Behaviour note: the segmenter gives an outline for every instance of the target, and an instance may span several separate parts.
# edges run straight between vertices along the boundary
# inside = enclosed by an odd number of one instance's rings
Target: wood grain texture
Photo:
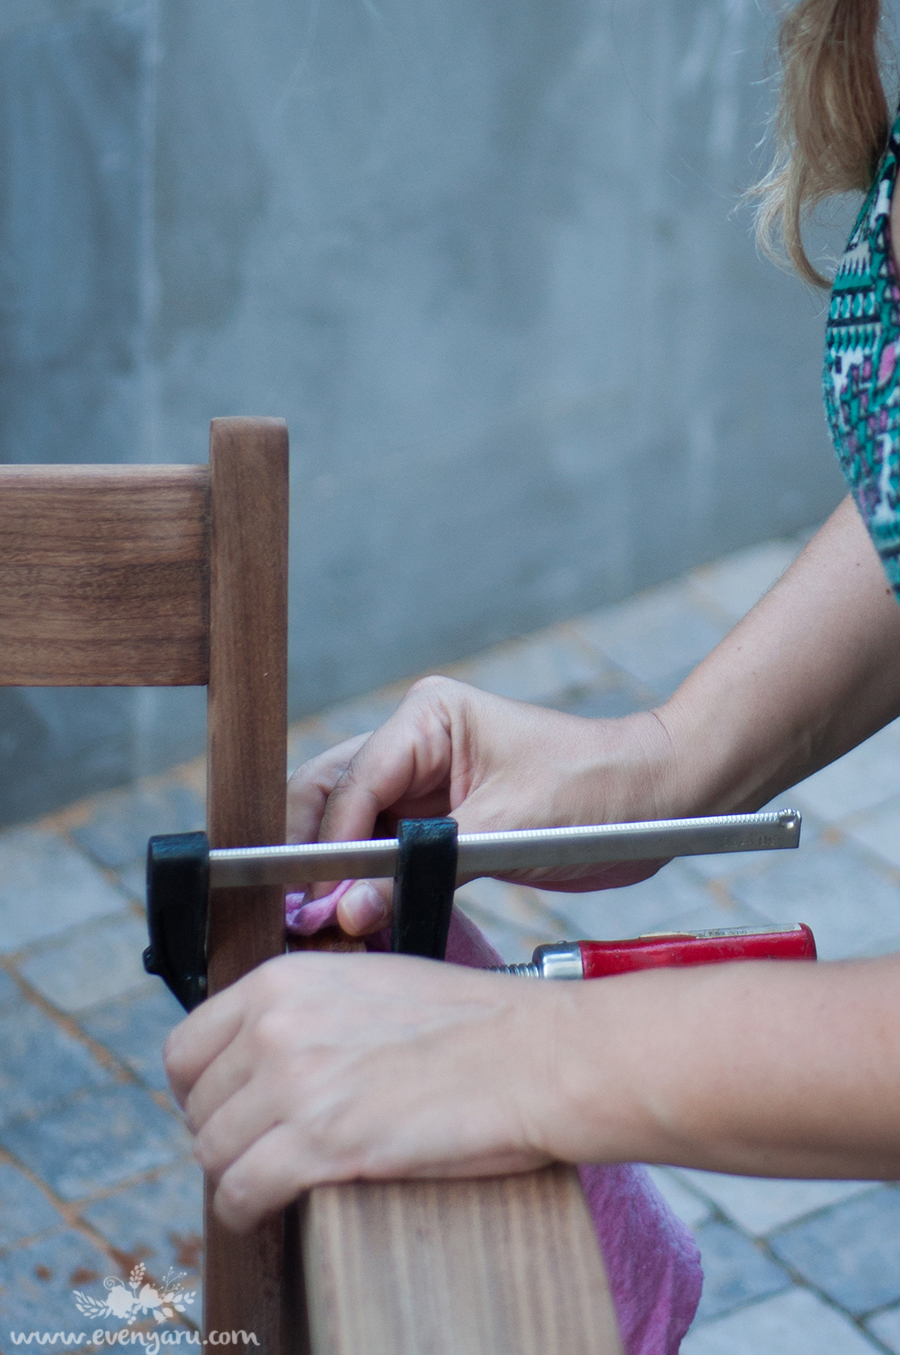
[[[288,952],[313,951],[327,951],[335,953],[365,953],[366,945],[363,938],[350,936],[342,931],[337,925],[324,929],[310,936],[287,935],[287,948]]]
[[[622,1355],[607,1278],[577,1173],[573,1168],[558,1166],[523,1175],[486,1180],[343,1184],[316,1188],[301,1213],[301,1243],[313,1355],[536,1355]]]
[[[206,466],[10,466],[0,466],[0,685],[204,685],[208,675],[208,471]]]
[[[221,419],[212,422],[210,448],[211,540],[210,573],[210,654],[208,708],[207,830],[211,847],[272,844],[285,841],[286,755],[288,468],[287,428],[281,420]],[[224,1230],[213,1215],[207,1195],[204,1300],[204,1330],[254,1332],[265,1355],[286,1355],[290,1341],[285,1326],[282,1216],[272,1220],[250,1238],[240,1238]],[[209,990],[214,994],[284,948],[283,887],[210,891]]]

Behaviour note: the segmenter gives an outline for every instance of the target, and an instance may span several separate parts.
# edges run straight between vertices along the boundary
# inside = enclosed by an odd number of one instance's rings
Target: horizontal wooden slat
[[[605,1270],[576,1170],[560,1166],[498,1179],[350,1183],[315,1188],[306,1203],[301,1226],[305,1284],[313,1355],[524,1355],[621,1355],[621,1346]]]
[[[41,466],[0,466],[0,685],[204,685],[208,679],[208,599],[209,483],[207,466]]]

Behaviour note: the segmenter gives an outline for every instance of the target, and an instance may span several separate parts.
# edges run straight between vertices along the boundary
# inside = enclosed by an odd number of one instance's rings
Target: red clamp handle
[[[584,977],[590,979],[656,967],[690,966],[739,960],[815,960],[817,955],[813,933],[805,923],[789,927],[751,928],[703,931],[692,933],[665,933],[651,934],[624,941],[579,941]]]

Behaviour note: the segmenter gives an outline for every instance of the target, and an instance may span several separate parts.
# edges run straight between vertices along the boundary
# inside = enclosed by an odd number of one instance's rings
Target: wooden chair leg
[[[287,427],[279,420],[223,419],[212,422],[210,452],[210,484],[212,527],[210,589],[210,668],[208,702],[208,835],[211,846],[262,845],[285,841],[288,476]],[[204,1302],[204,1332],[252,1331],[265,1355],[288,1355],[283,1276],[283,1221],[279,1216],[250,1238],[239,1238],[220,1227],[207,1202]],[[215,993],[284,948],[283,888],[262,888],[212,891],[210,901],[209,956],[210,993]],[[276,526],[261,534],[258,523],[272,520],[275,505]]]

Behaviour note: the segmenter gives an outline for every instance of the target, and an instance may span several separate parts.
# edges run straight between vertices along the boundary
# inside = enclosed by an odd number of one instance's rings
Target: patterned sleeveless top
[[[827,326],[824,380],[825,407],[832,438],[845,476],[882,561],[895,595],[900,599],[900,280],[892,258],[890,214],[900,150],[900,117],[899,113],[874,183],[860,213],[835,278]]]

